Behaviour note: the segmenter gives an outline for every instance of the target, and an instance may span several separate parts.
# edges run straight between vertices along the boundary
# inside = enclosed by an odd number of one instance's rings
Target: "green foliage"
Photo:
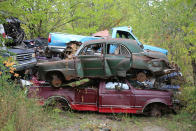
[[[117,25],[126,18],[126,15],[127,13],[121,0],[115,0],[117,1],[109,0],[88,0],[86,1],[81,3],[75,11],[74,9],[75,17],[76,15],[79,19],[75,21],[74,20],[71,24],[73,31],[77,33],[78,34],[86,34],[88,35],[104,29],[109,29]]]
[[[97,31],[110,28],[117,25],[126,18],[126,14],[128,13],[125,9],[123,4],[122,4],[121,0],[112,1],[112,0],[73,0],[75,1],[69,0],[65,0],[67,1],[61,0],[56,1],[48,0],[8,0],[1,3],[0,10],[8,13],[9,15],[17,17],[23,22],[24,22],[23,27],[24,28],[28,38],[32,38],[40,36],[47,37],[48,33],[51,32],[57,31],[73,33],[82,34],[86,34],[88,35]]]
[[[180,96],[180,100],[181,100],[183,105],[185,106],[184,110],[192,114],[196,113],[196,88],[192,86],[193,87],[187,86],[186,86],[181,90],[182,94]]]
[[[12,0],[6,0],[8,1],[1,2],[0,11],[7,12],[5,13],[10,14],[7,16],[14,16],[19,18],[24,24],[23,23],[23,28],[24,28],[28,38],[43,37],[47,37],[48,32],[50,32],[57,31],[63,27],[68,23],[75,20],[75,16],[71,17],[70,17],[69,13],[71,8],[72,10],[76,6],[70,7],[69,1],[60,0],[56,1],[48,0],[16,0],[18,1]]]
[[[194,19],[196,15],[195,9],[196,5],[196,1],[178,0],[165,0],[159,1],[143,0],[144,1],[135,0],[137,1],[127,0],[128,10],[131,9],[129,13],[129,20],[122,22],[126,25],[130,25],[133,26],[134,31],[137,36],[146,44],[152,45],[168,49],[169,53],[168,57],[169,57],[170,61],[174,61],[181,67],[181,71],[186,78],[187,82],[193,85],[195,79],[195,75],[194,68],[195,67],[194,62],[196,54],[195,55],[196,50],[195,31],[196,26],[195,25]]]

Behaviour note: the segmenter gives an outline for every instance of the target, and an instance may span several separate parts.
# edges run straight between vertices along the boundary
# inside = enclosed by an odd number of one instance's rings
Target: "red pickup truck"
[[[56,89],[50,86],[33,86],[28,89],[28,97],[32,97],[36,96],[39,97],[39,102],[43,105],[55,105],[63,109],[70,109],[82,111],[94,111],[106,113],[139,113],[148,114],[152,116],[161,116],[164,112],[174,110],[174,103],[172,103],[177,101],[174,100],[173,93],[169,91],[156,89],[147,89],[141,85],[136,82],[132,81],[125,80],[122,82],[112,80],[110,81],[102,81],[97,83],[91,81],[77,87],[64,87]]]

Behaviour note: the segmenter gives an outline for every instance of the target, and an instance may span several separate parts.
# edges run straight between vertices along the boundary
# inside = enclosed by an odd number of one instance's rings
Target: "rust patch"
[[[69,81],[70,80],[74,79],[76,77],[72,76],[65,76],[65,79]]]
[[[96,37],[108,37],[109,35],[109,31],[107,30],[102,30],[104,31],[100,31],[93,34],[92,35]]]
[[[141,72],[139,73],[138,73],[136,77],[137,81],[143,82],[147,80],[147,77],[145,73]]]
[[[74,55],[77,51],[82,43],[80,42],[78,42],[74,41],[76,42],[71,42],[67,43],[67,46],[63,53],[64,56],[63,57],[68,60],[72,60]]]

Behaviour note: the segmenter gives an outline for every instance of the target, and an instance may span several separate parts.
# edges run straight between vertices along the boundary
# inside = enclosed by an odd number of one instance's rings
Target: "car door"
[[[84,47],[80,53],[77,57],[78,60],[77,60],[80,65],[81,63],[81,67],[77,69],[79,75],[79,71],[83,76],[84,77],[101,77],[105,75],[104,66],[104,54],[103,56],[104,46],[106,44],[102,43],[95,43],[97,44],[93,44],[84,46]],[[82,71],[78,70],[81,69]],[[81,76],[80,74],[79,76]]]
[[[126,72],[130,69],[132,60],[131,61],[132,57],[131,52],[129,51],[127,47],[122,44],[118,43],[107,43],[106,47],[105,62],[105,70],[106,76],[117,76],[124,77],[126,76]]]
[[[110,81],[101,85],[102,87],[99,91],[99,112],[109,112],[118,113],[122,112],[131,113],[136,110],[134,108],[134,103],[135,99],[134,95],[131,90],[131,89],[128,84],[119,82],[110,82]]]

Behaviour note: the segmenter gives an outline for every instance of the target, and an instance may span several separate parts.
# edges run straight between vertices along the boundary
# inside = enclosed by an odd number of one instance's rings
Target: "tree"
[[[127,0],[127,5],[129,5],[128,9],[132,8],[131,13],[129,10],[129,20],[124,22],[127,24],[131,24],[134,28],[136,34],[146,43],[168,49],[169,51],[169,56],[168,56],[171,61],[175,61],[182,69],[183,74],[187,77],[187,82],[194,83],[196,84],[196,71],[195,60],[196,56],[195,51],[196,51],[195,46],[196,46],[195,35],[196,29],[195,25],[194,20],[196,14],[195,12],[196,2],[191,0],[160,0],[144,0],[142,1],[138,0],[132,1],[134,0]]]
[[[10,0],[2,2],[1,3],[0,11],[8,12],[11,16],[19,17],[18,18],[25,23],[23,26],[28,37],[32,38],[39,37],[47,37],[47,34],[50,32],[61,30],[63,26],[77,19],[76,17],[68,15],[70,11],[70,9],[75,8],[75,6],[71,6],[69,2],[70,1],[58,0],[59,1],[51,0]]]

